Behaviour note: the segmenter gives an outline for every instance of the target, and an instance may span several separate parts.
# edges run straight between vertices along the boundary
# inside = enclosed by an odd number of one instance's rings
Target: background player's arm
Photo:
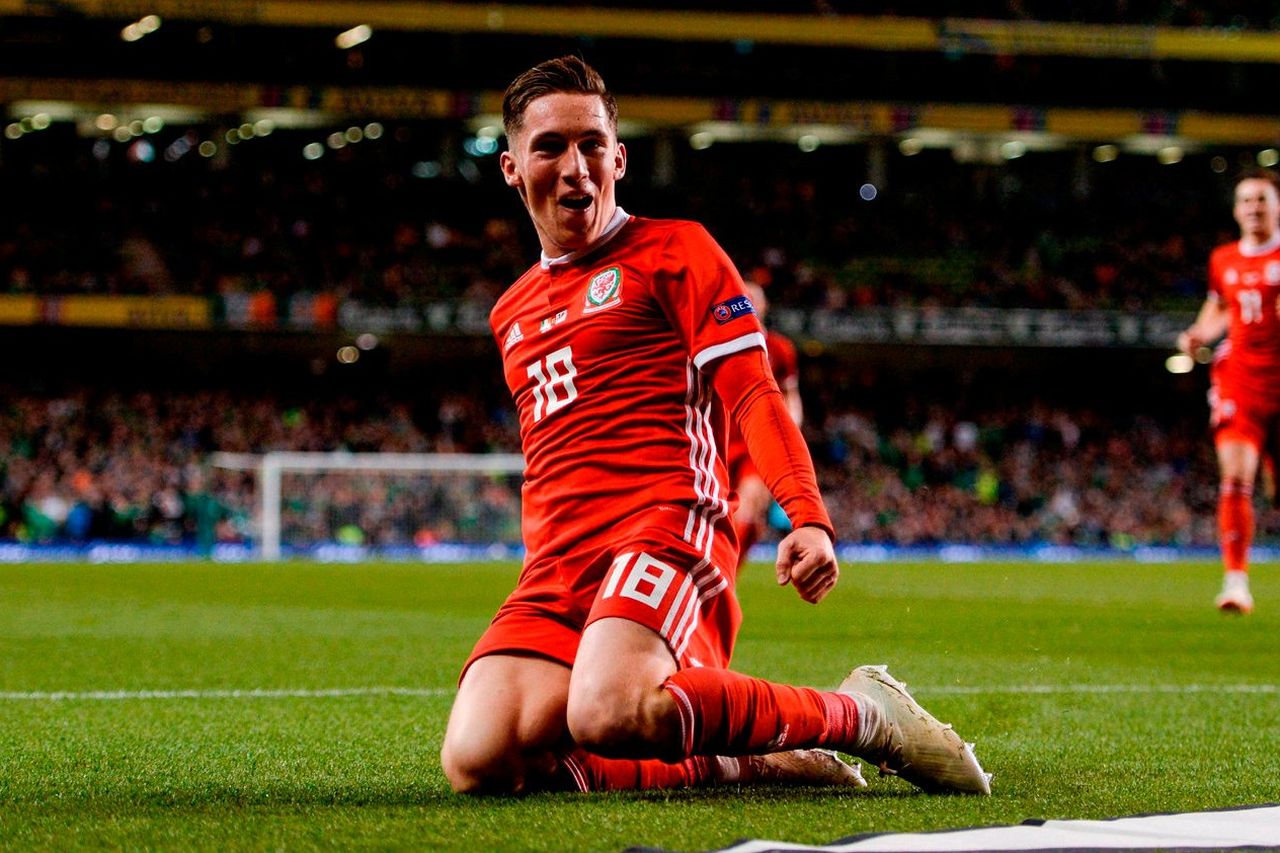
[[[802,425],[803,421],[803,406],[797,380],[792,379],[781,388],[786,404],[787,409],[794,423],[798,426]]]
[[[803,405],[800,393],[798,355],[794,344],[787,338],[770,330],[766,335],[768,358],[775,378],[783,394],[787,409],[797,426],[803,424]],[[756,287],[763,304],[767,304],[764,300],[763,291]]]
[[[1189,355],[1194,355],[1199,348],[1211,345],[1227,333],[1230,317],[1230,310],[1221,300],[1211,296],[1203,304],[1194,322],[1178,336],[1177,345],[1179,350]]]

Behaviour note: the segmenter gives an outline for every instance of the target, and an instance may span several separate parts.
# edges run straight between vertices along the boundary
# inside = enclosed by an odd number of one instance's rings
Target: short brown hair
[[[521,129],[526,108],[537,98],[554,93],[585,94],[599,96],[605,107],[610,126],[616,134],[617,126],[617,105],[613,96],[607,89],[602,77],[580,57],[570,55],[542,62],[519,75],[507,88],[503,102],[503,122],[506,135],[510,139]]]
[[[1237,187],[1243,182],[1247,180],[1261,180],[1270,183],[1280,194],[1280,177],[1272,170],[1259,167],[1255,167],[1244,171],[1237,175],[1233,187]]]

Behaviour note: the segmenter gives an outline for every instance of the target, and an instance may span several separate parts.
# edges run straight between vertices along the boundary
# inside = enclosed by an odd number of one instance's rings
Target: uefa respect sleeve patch
[[[755,314],[755,309],[749,298],[745,295],[739,295],[712,306],[711,315],[718,324],[723,325],[733,320],[743,316]]]

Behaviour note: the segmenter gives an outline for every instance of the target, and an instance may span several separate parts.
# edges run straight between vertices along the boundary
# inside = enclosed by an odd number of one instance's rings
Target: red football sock
[[[759,527],[757,523],[749,521],[741,522],[735,519],[734,524],[735,531],[739,544],[739,558],[738,562],[739,568],[746,562],[750,548],[754,545],[759,536]]]
[[[858,730],[858,713],[854,698],[837,693],[779,684],[721,669],[709,668],[691,668],[674,673],[663,685],[676,701],[682,728],[682,755],[747,755],[849,742]]]
[[[1218,507],[1218,522],[1223,564],[1226,571],[1248,571],[1248,552],[1254,532],[1254,511],[1252,501],[1252,485],[1236,479],[1223,479],[1220,484]]]
[[[620,790],[637,790],[683,788],[693,787],[718,780],[716,758],[697,756],[675,763],[668,763],[653,759],[611,759],[592,754],[579,747],[561,757],[562,768],[568,773],[577,789],[584,792]]]

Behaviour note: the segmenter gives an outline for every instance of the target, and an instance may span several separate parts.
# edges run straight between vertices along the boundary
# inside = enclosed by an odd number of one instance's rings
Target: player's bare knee
[[[446,740],[441,752],[441,765],[447,780],[455,793],[474,795],[512,793],[516,791],[519,785],[517,761],[497,751],[483,748],[479,745],[457,744]]]
[[[667,754],[673,728],[668,711],[674,709],[664,691],[657,689],[622,699],[584,696],[581,701],[570,700],[567,711],[569,731],[574,741],[590,751],[611,757],[658,757]]]
[[[446,743],[441,752],[440,759],[443,772],[452,790],[456,793],[468,794],[473,793],[479,793],[482,786],[483,774],[475,772],[478,768],[469,761],[470,756],[460,754]]]
[[[619,755],[619,750],[634,742],[637,734],[634,710],[616,702],[595,702],[589,701],[575,702],[571,700],[567,709],[567,722],[570,735],[574,742],[593,752],[605,755]]]

